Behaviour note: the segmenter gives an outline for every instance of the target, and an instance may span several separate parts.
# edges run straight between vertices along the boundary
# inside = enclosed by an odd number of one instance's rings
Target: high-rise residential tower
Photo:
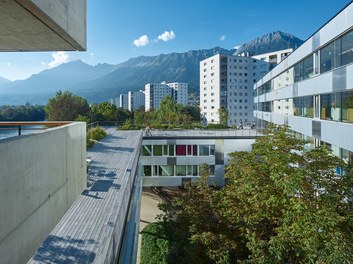
[[[128,109],[129,111],[133,111],[138,109],[145,108],[145,95],[143,91],[129,91],[128,94]]]
[[[149,83],[145,85],[145,111],[148,111],[152,109],[156,109],[159,107],[160,103],[164,97],[168,95],[172,97],[175,101],[175,102],[179,103],[183,105],[187,105],[188,91],[188,83],[182,83],[178,82],[170,83],[163,82],[161,83]]]
[[[269,63],[264,61],[244,56],[238,56],[217,54],[200,62],[200,104],[201,112],[206,118],[208,123],[220,123],[219,113],[219,109],[227,110],[229,114],[228,121],[228,126],[236,126],[243,123],[248,123],[253,121],[253,86],[256,81],[267,73],[269,69]]]

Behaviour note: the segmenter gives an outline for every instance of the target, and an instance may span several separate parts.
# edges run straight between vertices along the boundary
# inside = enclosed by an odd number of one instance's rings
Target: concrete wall
[[[85,123],[74,123],[64,126],[48,129],[40,133],[7,139],[0,141],[0,210],[1,214],[0,221],[0,263],[25,263],[29,259],[72,204],[76,198],[86,186],[86,128]]]
[[[86,50],[87,46],[86,39],[86,0],[57,0],[53,1],[41,0],[15,0],[42,21],[77,50]],[[70,47],[68,50],[72,50]]]

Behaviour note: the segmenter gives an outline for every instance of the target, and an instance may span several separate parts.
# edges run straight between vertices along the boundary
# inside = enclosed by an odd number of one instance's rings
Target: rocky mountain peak
[[[257,55],[266,53],[283,49],[293,48],[294,49],[298,48],[304,41],[298,38],[291,34],[279,31],[275,31],[254,39],[249,42],[244,44],[239,47],[235,53],[235,56],[244,52],[248,52],[253,53]]]

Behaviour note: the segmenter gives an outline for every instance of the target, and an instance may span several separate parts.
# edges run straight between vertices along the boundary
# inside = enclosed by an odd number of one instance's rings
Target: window
[[[215,145],[210,145],[210,155],[213,155],[214,157],[215,153]]]
[[[303,64],[302,62],[298,62],[300,63],[295,64],[294,69],[294,82],[298,82],[302,80],[303,80]]]
[[[187,174],[185,175],[190,176],[198,176],[198,166],[196,165],[187,165]]]
[[[295,116],[300,116],[313,118],[313,96],[307,96],[305,97],[298,97],[293,99],[293,103],[294,113]]]
[[[176,165],[176,176],[186,176],[186,166],[184,165]]]
[[[312,77],[314,73],[313,68],[313,55],[309,56],[308,58],[304,59],[303,64],[303,79],[311,78]]]
[[[142,148],[142,156],[152,156],[152,146],[150,145],[143,145]]]
[[[152,171],[151,166],[143,166],[143,176],[152,176]]]
[[[341,65],[345,65],[350,63],[353,62],[353,31],[352,31],[348,33],[341,38]]]
[[[158,166],[159,168],[159,176],[174,176],[174,166],[170,165],[162,165]]]
[[[199,155],[202,156],[209,156],[209,145],[199,145]]]
[[[342,121],[345,122],[353,123],[353,92],[351,91],[349,92],[343,92],[342,95]]]
[[[174,145],[163,145],[163,156],[174,156]]]
[[[332,42],[325,47],[320,50],[320,73],[323,73],[333,69],[334,65],[334,42]],[[296,83],[296,78],[295,81]]]
[[[186,145],[176,145],[176,156],[186,156]]]

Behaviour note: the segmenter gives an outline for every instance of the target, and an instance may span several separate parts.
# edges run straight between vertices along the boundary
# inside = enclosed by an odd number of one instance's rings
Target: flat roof
[[[118,253],[120,242],[124,229],[125,219],[128,209],[124,208],[128,203],[140,153],[140,149],[142,138],[142,131],[118,131],[114,128],[110,128],[106,131],[110,134],[87,152],[91,158],[92,162],[89,167],[88,180],[89,187],[80,195],[40,247],[28,263],[105,263],[107,256]]]
[[[176,130],[178,129],[168,130],[152,130],[150,136],[144,133],[143,137],[145,140],[152,139],[210,139],[243,138],[252,138],[257,137],[262,135],[258,130],[245,127],[242,129],[220,129],[214,130],[202,129]]]

